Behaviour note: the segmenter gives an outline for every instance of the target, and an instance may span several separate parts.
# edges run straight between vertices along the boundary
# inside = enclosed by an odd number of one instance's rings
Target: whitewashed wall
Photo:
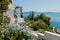
[[[20,23],[25,22],[24,19],[24,18],[17,17],[17,23]]]
[[[44,38],[46,40],[60,40],[60,35],[50,32],[45,31]]]
[[[42,39],[47,40],[60,40],[60,35],[58,34],[46,31],[45,32],[44,34],[40,33],[38,33],[38,39],[40,40],[44,40]]]
[[[44,34],[40,33],[38,33],[38,39],[40,40],[44,39]]]

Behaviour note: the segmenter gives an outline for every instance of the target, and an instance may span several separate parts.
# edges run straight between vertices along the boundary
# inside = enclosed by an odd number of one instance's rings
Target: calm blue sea
[[[50,19],[51,23],[51,26],[53,26],[60,30],[60,12],[43,12],[45,15],[51,17],[51,21]],[[27,17],[30,13],[31,12],[23,12],[24,17]],[[41,14],[41,12],[34,12],[35,16]]]

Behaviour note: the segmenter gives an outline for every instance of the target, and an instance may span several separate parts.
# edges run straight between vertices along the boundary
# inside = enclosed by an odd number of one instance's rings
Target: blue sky
[[[23,11],[32,11],[45,12],[60,12],[60,0],[12,0],[14,4],[18,5],[23,7]]]

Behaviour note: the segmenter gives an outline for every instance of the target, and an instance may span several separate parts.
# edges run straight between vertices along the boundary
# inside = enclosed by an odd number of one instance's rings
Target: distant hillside
[[[26,17],[31,13],[29,12],[23,12],[23,16]],[[40,14],[40,12],[34,12],[35,16]]]

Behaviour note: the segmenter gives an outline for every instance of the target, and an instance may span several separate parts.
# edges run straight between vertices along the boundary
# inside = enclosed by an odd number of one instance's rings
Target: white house
[[[43,40],[60,40],[60,35],[58,34],[46,31],[45,32],[44,34],[38,33],[38,39]]]
[[[4,15],[9,16],[10,17],[10,23],[15,23],[15,21],[17,21],[17,23],[21,23],[21,22],[24,22],[24,18],[22,18],[20,16],[17,15],[21,13],[18,13],[18,11],[16,11],[16,8],[17,6],[11,3],[8,5],[8,8],[6,12],[4,12]],[[17,16],[17,18],[14,18],[14,13]],[[16,12],[15,11],[16,11]]]

